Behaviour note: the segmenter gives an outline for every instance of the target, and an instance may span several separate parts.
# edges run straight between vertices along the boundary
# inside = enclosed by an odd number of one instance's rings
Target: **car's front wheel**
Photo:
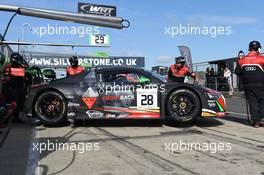
[[[188,89],[180,89],[173,91],[168,97],[166,103],[167,119],[176,121],[177,122],[183,122],[192,120],[196,117],[200,115],[201,111],[201,104],[198,96],[192,91]]]
[[[47,91],[45,92],[40,94],[37,98],[34,105],[34,111],[36,115],[44,124],[53,125],[59,124],[63,123],[66,119],[65,120],[66,110],[66,103],[65,99],[62,94],[59,93],[54,91]]]

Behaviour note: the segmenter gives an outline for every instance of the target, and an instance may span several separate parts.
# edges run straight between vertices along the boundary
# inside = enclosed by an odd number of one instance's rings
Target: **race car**
[[[84,73],[53,81],[49,83],[45,83],[33,86],[28,95],[25,105],[24,111],[27,116],[32,117],[38,117],[43,123],[52,125],[61,123],[67,120],[71,122],[81,119],[155,119],[167,120],[177,122],[185,122],[200,117],[221,117],[225,115],[226,109],[225,99],[223,95],[216,91],[192,84],[184,83],[180,84],[168,82],[162,77],[152,72],[140,68],[126,67],[103,67],[92,69]]]

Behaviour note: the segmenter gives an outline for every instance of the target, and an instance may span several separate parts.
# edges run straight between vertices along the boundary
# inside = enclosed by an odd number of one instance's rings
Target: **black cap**
[[[178,57],[176,57],[175,60],[176,63],[182,63],[182,64],[186,62],[186,59],[184,57],[180,56]]]
[[[17,67],[27,67],[28,65],[28,63],[24,60],[23,56],[22,56],[18,53],[15,52],[11,54],[11,58],[10,62],[12,66]]]
[[[261,45],[259,41],[254,41],[256,40],[252,41],[249,43],[249,50],[252,51],[259,51],[257,50],[261,49]]]
[[[69,61],[71,65],[71,66],[76,67],[78,66],[78,60],[77,56],[71,56],[69,60]]]

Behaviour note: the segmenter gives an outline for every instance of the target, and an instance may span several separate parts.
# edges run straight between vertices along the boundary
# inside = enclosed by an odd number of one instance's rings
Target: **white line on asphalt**
[[[248,115],[243,113],[231,112],[230,111],[226,113],[231,114],[239,115],[246,116]]]
[[[38,143],[39,134],[38,130],[35,125],[34,127],[32,127],[31,141],[30,143],[31,145],[29,147],[29,152],[27,166],[26,175],[30,175],[34,174],[39,175],[39,173],[40,175],[38,166],[39,156],[39,152],[37,150],[33,150],[33,143]]]

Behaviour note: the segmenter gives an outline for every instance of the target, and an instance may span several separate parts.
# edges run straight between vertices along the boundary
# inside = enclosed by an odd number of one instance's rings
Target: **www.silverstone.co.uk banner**
[[[80,64],[84,63],[89,64],[93,67],[112,66],[124,66],[141,67],[145,67],[145,61],[144,57],[110,57],[106,58],[92,57],[78,57],[79,59],[79,64]],[[69,57],[61,56],[56,56],[52,57],[50,56],[36,55],[32,55],[34,56],[27,57],[27,62],[28,60],[29,65],[33,66],[44,67],[52,67],[63,68],[68,66],[69,65]]]

